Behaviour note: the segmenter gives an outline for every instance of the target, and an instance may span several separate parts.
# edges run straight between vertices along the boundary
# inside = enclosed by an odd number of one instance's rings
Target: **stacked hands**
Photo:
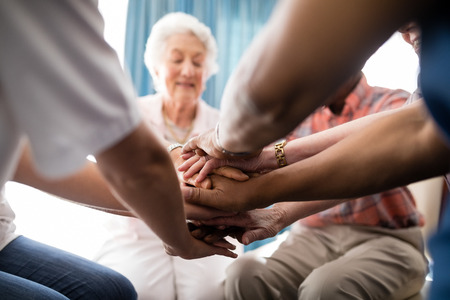
[[[182,187],[181,187],[185,201],[185,209],[188,227],[193,237],[210,244],[233,251],[235,247],[224,238],[230,236],[247,245],[255,241],[275,236],[280,230],[289,225],[285,219],[286,213],[282,208],[275,205],[267,209],[253,209],[258,206],[253,204],[249,192],[249,184],[257,177],[272,170],[264,158],[269,154],[274,157],[272,147],[254,153],[246,157],[235,157],[225,155],[215,143],[214,129],[188,141],[183,148],[177,148],[171,152],[172,159],[176,168]],[[224,256],[236,257],[235,253],[228,251]],[[171,249],[166,249],[169,254]]]

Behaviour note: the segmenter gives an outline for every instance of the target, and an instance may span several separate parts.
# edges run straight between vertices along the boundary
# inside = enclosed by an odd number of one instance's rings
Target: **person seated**
[[[395,189],[346,202],[300,220],[293,225],[286,239],[270,257],[261,257],[258,250],[246,253],[228,267],[225,288],[226,299],[348,299],[352,297],[360,299],[404,299],[419,292],[427,274],[427,261],[424,255],[423,242],[420,227],[425,223],[417,208],[410,192],[405,186]],[[368,85],[364,75],[360,73],[354,76],[340,89],[327,106],[318,109],[288,136],[291,140],[309,135],[369,114],[402,106],[408,97],[408,93],[401,90],[392,90]],[[290,224],[279,224],[282,228]],[[290,161],[287,155],[285,161]]]
[[[206,103],[201,97],[206,82],[217,70],[217,44],[209,28],[194,17],[184,13],[179,12],[166,14],[153,27],[146,46],[145,63],[152,76],[156,94],[142,97],[138,100],[142,114],[148,125],[161,134],[163,139],[172,144],[171,151],[181,152],[181,147],[188,139],[214,127],[219,118],[219,111]],[[193,260],[188,260],[168,255],[161,240],[139,219],[127,217],[113,216],[106,225],[112,235],[102,247],[94,259],[98,262],[120,272],[130,279],[137,291],[139,299],[223,299],[223,290],[222,285],[225,278],[225,269],[232,262],[231,258],[214,256]],[[238,245],[237,253],[242,253],[243,247]]]

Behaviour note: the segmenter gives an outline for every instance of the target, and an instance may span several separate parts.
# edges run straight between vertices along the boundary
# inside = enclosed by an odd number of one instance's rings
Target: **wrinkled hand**
[[[285,227],[289,225],[287,223],[286,212],[273,206],[272,208],[262,209],[257,209],[245,212],[242,212],[234,216],[226,217],[220,217],[202,221],[202,224],[210,226],[218,226],[227,228],[229,234],[236,238],[243,244],[247,245],[255,241],[273,237]],[[220,239],[220,236],[211,235],[206,231],[201,233],[197,233],[197,236],[201,236],[205,241],[212,244],[215,242],[215,238]]]
[[[223,153],[221,147],[216,144],[216,136],[215,129],[211,129],[203,133],[188,140],[188,142],[184,145],[182,149],[183,153],[195,152],[199,155],[203,156],[207,154],[213,157],[222,159],[226,159],[229,157]]]
[[[183,153],[195,152],[197,155],[202,156],[208,155],[215,158],[224,159],[239,159],[252,157],[257,155],[261,152],[259,150],[244,157],[240,156],[231,156],[226,154],[222,152],[223,149],[217,144],[216,135],[216,129],[212,129],[190,139],[183,147]]]

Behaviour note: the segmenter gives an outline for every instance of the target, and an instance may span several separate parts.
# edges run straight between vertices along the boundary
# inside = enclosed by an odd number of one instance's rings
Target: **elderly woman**
[[[215,126],[219,117],[219,111],[211,107],[200,98],[205,88],[205,81],[217,71],[217,46],[209,28],[192,16],[181,13],[171,13],[161,18],[153,27],[147,45],[145,56],[145,62],[151,74],[157,94],[142,97],[139,101],[145,119],[170,143],[185,143],[187,139]],[[187,260],[167,255],[161,241],[142,221],[132,218],[113,216],[108,225],[113,236],[105,243],[97,257],[97,261],[120,272],[131,280],[138,293],[139,299],[223,299],[222,283],[225,277],[225,269],[233,260],[229,258],[216,256],[193,260]]]

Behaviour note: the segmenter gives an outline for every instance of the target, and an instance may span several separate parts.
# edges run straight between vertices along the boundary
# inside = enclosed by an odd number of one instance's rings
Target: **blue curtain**
[[[156,21],[169,12],[181,11],[193,15],[209,27],[217,41],[219,51],[218,56],[219,72],[208,80],[206,89],[202,96],[205,101],[214,107],[219,108],[222,93],[226,83],[244,51],[255,36],[267,21],[277,0],[179,0],[129,0],[125,44],[125,69],[129,72],[139,96],[150,94],[154,93],[151,76],[145,66],[143,57],[145,49],[145,45],[153,25]],[[274,239],[272,238],[257,242],[245,247],[246,251],[256,248]]]
[[[228,78],[238,62],[243,52],[257,33],[261,29],[268,19],[276,2],[276,0],[180,0],[129,0],[125,44],[125,67],[130,74],[139,96],[150,94],[154,93],[151,77],[144,63],[143,56],[147,39],[154,23],[163,16],[170,12],[181,11],[192,15],[211,28],[212,33],[216,39],[219,48],[218,61],[220,67],[219,72],[208,80],[206,89],[202,96],[205,101],[214,107],[219,108],[221,96]]]

